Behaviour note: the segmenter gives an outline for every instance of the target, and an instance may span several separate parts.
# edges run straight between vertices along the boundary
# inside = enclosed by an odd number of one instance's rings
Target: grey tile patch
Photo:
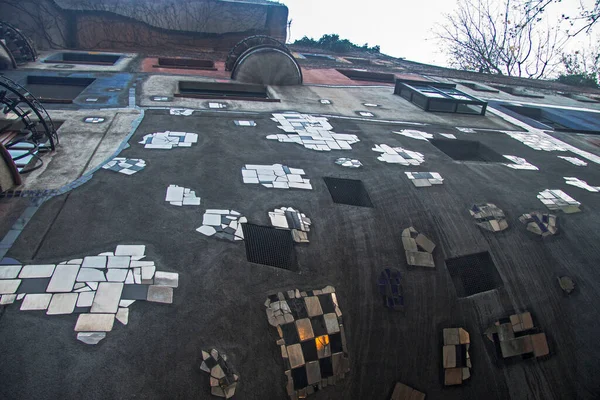
[[[513,163],[509,163],[503,164],[510,168],[516,169],[527,170],[535,170],[535,171],[539,170],[539,168],[528,162],[526,159],[515,156],[509,155],[504,155],[502,156],[509,160]]]
[[[477,225],[489,231],[498,232],[508,228],[508,224],[504,212],[494,204],[490,203],[486,203],[482,204],[476,204],[471,207],[469,211],[472,217],[475,218]]]
[[[247,223],[247,218],[242,215],[238,212],[234,210],[220,209],[207,209],[203,216],[202,226],[196,229],[196,231],[207,236],[213,236],[217,238],[230,240],[231,241],[240,241],[244,239],[242,224]]]
[[[292,188],[312,190],[312,186],[310,180],[302,177],[305,173],[304,169],[291,168],[281,164],[265,165],[255,165],[247,164],[242,169],[242,178],[244,183],[249,184],[261,184],[265,187],[270,188],[288,189]]]
[[[443,179],[439,173],[435,172],[404,172],[407,176],[416,187],[428,187],[434,185],[439,185],[443,184]]]
[[[227,361],[227,355],[220,353],[215,349],[209,351],[211,352],[202,351],[202,360],[200,367],[201,370],[210,374],[210,380],[211,394],[215,396],[222,397],[228,399],[233,397],[239,381],[239,376],[235,373],[230,365]]]
[[[532,232],[543,237],[554,235],[558,233],[557,218],[554,214],[542,213],[535,211],[530,213],[521,215],[519,218],[520,222],[526,225],[528,231]]]
[[[556,156],[574,165],[579,166],[586,166],[589,164],[588,163],[576,157],[560,156]]]
[[[377,159],[380,161],[388,163],[406,165],[404,166],[413,165],[421,165],[425,160],[424,155],[421,153],[412,151],[399,147],[392,147],[385,144],[376,144],[372,150],[376,152],[382,153]]]
[[[353,168],[359,168],[363,166],[363,165],[358,159],[344,158],[338,158],[335,162],[336,164],[344,167]]]
[[[419,140],[428,141],[429,139],[433,139],[433,135],[419,130],[403,129],[405,130],[396,131],[392,132],[394,133],[411,138]]]
[[[277,140],[283,143],[295,143],[303,146],[308,149],[319,151],[344,150],[352,150],[351,145],[360,141],[357,135],[343,134],[333,132],[333,128],[327,118],[314,116],[308,114],[290,113],[274,113],[272,120],[279,123],[278,128],[284,131],[286,134],[269,135],[265,138],[272,140]]]
[[[251,120],[234,120],[235,125],[240,126],[250,127],[254,127],[257,126],[256,122]]]
[[[307,231],[308,233],[310,230],[311,220],[298,210],[291,207],[282,207],[268,213],[272,226],[277,228],[290,229],[292,232],[292,236],[295,242],[300,243],[309,243]]]
[[[187,148],[198,142],[198,134],[194,133],[165,131],[146,135],[143,138],[139,143],[144,145],[144,148],[149,149],[162,149],[169,150],[181,147]]]
[[[287,381],[286,386],[287,392],[291,399],[303,398],[310,394],[341,381],[349,371],[349,358],[342,315],[335,290],[331,285],[319,290],[301,291],[297,289],[270,295],[265,302],[267,319],[270,325],[276,328],[278,333],[277,343],[280,347]]]
[[[22,268],[18,265],[0,265],[0,305],[7,305],[21,301],[20,310],[46,310],[47,315],[56,315],[80,313],[75,330],[80,333],[76,337],[81,341],[88,344],[97,343],[105,337],[102,333],[112,329],[115,317],[123,324],[127,324],[129,316],[129,307],[135,300],[144,300],[163,303],[173,303],[173,289],[179,285],[179,277],[177,273],[157,271],[154,261],[145,261],[145,245],[118,245],[114,252],[106,252],[96,255],[62,262],[57,265],[52,264],[28,265]],[[14,279],[19,276],[23,278]]]
[[[144,169],[147,163],[142,159],[131,159],[120,157],[115,157],[110,161],[102,166],[102,170],[103,169],[109,170],[127,175],[132,175]]]
[[[402,235],[402,240],[408,265],[435,268],[434,260],[432,254],[435,248],[435,244],[424,235],[420,233],[413,227],[410,227],[403,230]]]
[[[553,210],[558,210],[562,211],[566,213],[573,213],[580,212],[581,203],[577,201],[561,190],[557,189],[546,189],[538,194],[537,197],[548,209]]]
[[[587,183],[587,182],[582,180],[575,177],[564,177],[565,181],[565,183],[569,185],[578,187],[587,190],[591,192],[598,192],[600,191],[600,187],[592,186]]]
[[[171,108],[170,111],[170,115],[181,116],[190,116],[192,115],[194,111],[193,109],[177,108]]]
[[[175,185],[170,185],[167,189],[165,200],[172,205],[179,206],[184,206],[188,205],[199,206],[201,202],[201,198],[196,196],[196,192],[188,188],[182,187]]]

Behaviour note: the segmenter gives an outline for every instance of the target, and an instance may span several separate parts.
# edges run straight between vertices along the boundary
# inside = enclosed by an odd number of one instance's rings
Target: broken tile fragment
[[[402,240],[405,251],[406,258],[409,265],[428,267],[435,267],[435,265],[432,254],[435,247],[435,244],[429,240],[426,236],[419,233],[412,227],[408,227],[402,233]]]
[[[576,157],[560,156],[557,157],[560,158],[574,165],[579,166],[586,166],[589,164],[588,163]]]
[[[510,168],[516,169],[527,170],[535,170],[535,171],[539,170],[539,168],[528,162],[526,159],[515,156],[509,155],[504,155],[505,158],[513,162],[511,163],[505,163],[504,165]]]
[[[217,351],[216,349],[212,349],[210,352],[202,351],[202,356],[203,360],[200,366],[201,370],[210,374],[210,378],[211,394],[228,399],[234,396],[237,385],[240,377],[234,372],[230,364],[228,364],[226,355]]]
[[[244,239],[242,224],[247,223],[247,218],[243,216],[238,212],[234,210],[207,209],[203,216],[203,225],[195,230],[206,236],[214,236],[220,239],[226,239],[232,241],[240,241]]]
[[[291,207],[282,207],[268,213],[272,225],[277,228],[290,229],[292,232],[292,236],[295,242],[302,243],[308,243],[309,241],[306,232],[310,231],[311,220],[298,210]]]
[[[380,161],[393,164],[398,164],[406,166],[411,165],[421,165],[425,160],[424,155],[420,153],[408,150],[401,147],[392,147],[385,144],[376,144],[374,148],[371,150],[382,153],[378,158]]]
[[[394,133],[408,137],[415,139],[420,140],[428,141],[429,139],[433,139],[433,135],[428,133],[416,130],[407,129],[403,129],[405,130],[397,131],[392,132]]]
[[[565,183],[569,185],[578,187],[587,190],[591,192],[600,192],[600,187],[594,186],[589,185],[587,182],[582,180],[575,177],[564,177],[565,181]]]
[[[106,337],[106,332],[79,332],[77,335],[77,339],[86,344],[92,345],[96,345],[97,344]]]

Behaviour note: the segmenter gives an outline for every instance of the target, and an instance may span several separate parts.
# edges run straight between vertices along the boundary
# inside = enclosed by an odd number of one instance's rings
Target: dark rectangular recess
[[[202,59],[189,58],[167,57],[159,57],[157,63],[154,67],[162,67],[184,69],[205,70],[209,70],[216,71],[217,69],[214,64],[214,61],[210,60]]]
[[[93,78],[64,77],[52,76],[41,76],[29,75],[26,79],[25,88],[39,100],[42,102],[70,103],[86,89],[90,85],[96,80]]]
[[[524,88],[518,87],[499,85],[490,85],[499,90],[512,95],[520,97],[532,98],[536,98],[540,99],[545,97],[544,95],[533,93],[526,90]]]
[[[346,179],[327,177],[323,177],[324,180],[334,202],[340,204],[344,204],[365,207],[373,207],[370,197],[362,181],[360,180]]]
[[[431,139],[429,142],[454,160],[463,161],[496,162],[509,162],[503,156],[478,141],[455,139],[450,140],[442,139]]]
[[[472,90],[483,92],[495,93],[499,93],[499,90],[491,88],[478,84],[474,82],[469,82],[459,81],[460,84],[469,88]]]
[[[480,253],[473,254],[447,259],[446,264],[448,270],[452,278],[458,297],[468,297],[480,293],[496,289],[502,287],[503,283],[489,252],[485,251]]]
[[[224,83],[189,81],[179,81],[178,86],[180,92],[173,95],[176,97],[188,97],[210,99],[227,99],[236,100],[259,101],[279,101],[279,99],[270,99],[267,92],[267,87],[263,85]]]
[[[271,227],[249,224],[242,224],[247,258],[249,262],[295,271],[297,270],[297,264],[293,238],[290,230],[279,229]]]
[[[121,57],[120,55],[110,54],[99,54],[80,52],[82,53],[76,53],[67,52],[63,53],[60,53],[47,58],[44,62],[47,63],[63,63],[74,64],[97,65],[114,65]]]
[[[434,82],[430,83],[426,82],[407,83],[405,80],[397,80],[394,93],[404,98],[426,111],[481,115],[485,115],[488,103],[456,89],[451,84]]]
[[[337,69],[337,71],[341,73],[350,79],[354,80],[363,81],[367,81],[387,83],[395,83],[395,75],[391,73],[384,73],[368,71],[364,71],[351,69]]]

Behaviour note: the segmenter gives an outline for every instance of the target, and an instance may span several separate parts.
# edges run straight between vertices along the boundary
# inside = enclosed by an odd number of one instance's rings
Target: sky
[[[288,6],[289,12],[288,19],[292,20],[290,37],[292,41],[306,36],[318,39],[324,34],[334,33],[357,44],[380,45],[382,53],[414,61],[444,66],[448,66],[448,60],[443,51],[443,46],[435,37],[434,29],[444,22],[445,15],[452,12],[457,4],[457,0],[290,0],[278,0]],[[580,0],[564,0],[561,4],[553,6],[553,17],[557,19],[560,13],[576,10]],[[582,44],[572,44],[571,48],[579,48]],[[588,3],[595,0],[582,0]]]

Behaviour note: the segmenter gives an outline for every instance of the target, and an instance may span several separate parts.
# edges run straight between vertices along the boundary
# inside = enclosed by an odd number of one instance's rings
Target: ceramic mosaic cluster
[[[407,129],[403,129],[405,130],[397,131],[392,132],[394,133],[415,139],[420,140],[428,141],[429,139],[433,139],[433,135],[428,133],[416,130]]]
[[[586,166],[589,164],[588,163],[576,157],[560,156],[557,157],[560,158],[574,165],[579,166]]]
[[[208,236],[214,236],[221,239],[226,239],[232,241],[240,241],[244,239],[244,236],[241,224],[247,223],[247,218],[243,216],[237,211],[233,210],[207,209],[203,216],[203,225],[197,229],[198,232]]]
[[[519,356],[522,360],[546,356],[550,353],[545,333],[541,332],[539,328],[535,326],[530,312],[526,312],[519,314],[514,314],[507,318],[497,321],[489,328],[485,331],[485,335],[490,341],[494,342],[498,355],[505,359]]]
[[[420,233],[413,227],[410,227],[403,230],[402,235],[402,241],[405,252],[406,259],[408,264],[414,266],[418,266],[434,268],[435,266],[434,260],[432,254],[435,248],[435,244],[424,235]]]
[[[202,356],[203,360],[201,363],[200,369],[210,374],[211,395],[228,399],[233,397],[240,377],[236,374],[227,362],[227,355],[220,353],[215,349],[209,351],[211,352],[202,351]]]
[[[376,144],[372,150],[376,152],[382,153],[377,159],[383,162],[395,164],[399,164],[407,166],[410,165],[418,165],[422,164],[425,160],[423,154],[416,152],[404,149],[401,147],[395,147],[393,148],[385,144]]]
[[[335,162],[336,164],[344,167],[353,168],[359,168],[363,166],[363,165],[358,159],[344,158],[338,158]]]
[[[130,305],[139,300],[169,304],[173,302],[173,288],[178,287],[178,273],[157,271],[154,261],[142,261],[145,257],[145,245],[118,245],[115,251],[54,264],[34,265],[0,265],[0,304],[6,305],[22,300],[20,311],[46,311],[47,315],[79,314],[76,324],[77,339],[87,344],[96,344],[106,337],[106,333],[112,330],[115,319],[124,325],[128,323]]]
[[[253,127],[257,125],[255,122],[256,121],[246,120],[235,120],[234,123],[238,126],[244,126]]]
[[[147,163],[142,159],[131,159],[120,157],[115,157],[109,162],[102,166],[102,168],[127,175],[131,175],[144,169]]]
[[[494,232],[498,232],[508,228],[508,223],[506,220],[504,212],[494,204],[490,203],[483,204],[476,204],[471,207],[470,212],[471,216],[475,218],[477,225],[487,230]]]
[[[308,233],[310,230],[311,220],[298,210],[291,207],[282,207],[268,213],[272,225],[278,228],[291,229],[293,240],[298,243],[309,243],[307,231]]]
[[[318,117],[306,114],[292,113],[274,113],[272,120],[280,124],[277,126],[287,134],[267,135],[267,139],[288,143],[296,143],[301,145],[308,149],[319,151],[344,150],[352,150],[351,145],[360,141],[356,135],[335,133],[327,118],[323,117]]]
[[[443,343],[444,341],[443,352],[444,384],[447,386],[458,385],[462,384],[464,380],[470,379],[470,370],[472,367],[469,351],[470,345],[470,336],[468,332],[462,328],[443,328]]]
[[[188,116],[192,115],[194,111],[193,109],[175,108],[171,108],[170,111],[170,115],[183,116]]]
[[[512,162],[513,163],[509,163],[503,164],[509,167],[514,169],[529,170],[539,170],[539,168],[529,163],[526,159],[515,156],[509,155],[504,155],[504,157]]]
[[[543,237],[554,235],[558,232],[557,222],[557,218],[554,214],[542,213],[535,211],[528,214],[524,214],[518,218],[520,222],[526,225],[527,230]]]
[[[188,188],[182,187],[175,185],[171,185],[167,188],[165,200],[172,205],[179,206],[183,206],[190,205],[199,206],[201,202],[201,198],[196,196],[196,192]]]
[[[531,148],[536,150],[551,151],[566,151],[568,150],[562,142],[555,140],[551,137],[549,135],[539,134],[532,132],[524,133],[520,133],[508,131],[503,131],[508,135],[513,138],[521,142],[525,145]]]
[[[268,323],[277,328],[279,338],[276,342],[280,347],[284,363],[287,380],[287,392],[291,399],[303,398],[343,379],[349,371],[349,362],[341,310],[340,309],[334,287],[328,286],[320,290],[304,291],[294,290],[269,296],[265,303]]]
[[[587,190],[591,192],[598,192],[600,191],[600,187],[593,186],[589,185],[586,181],[581,180],[575,177],[564,177],[565,181],[566,184],[578,187]]]
[[[285,189],[294,188],[311,190],[312,186],[310,180],[302,177],[305,173],[303,169],[291,168],[281,164],[265,165],[251,165],[249,164],[242,168],[242,178],[244,183],[251,184],[261,184],[268,188],[274,188]]]
[[[407,176],[416,187],[429,187],[433,185],[439,185],[443,184],[443,179],[439,173],[435,172],[404,172]]]
[[[139,143],[144,144],[144,148],[149,149],[165,149],[169,150],[174,148],[183,147],[190,147],[198,141],[198,133],[175,132],[167,131],[165,132],[161,132],[145,135]]]
[[[559,210],[565,213],[573,213],[580,212],[581,203],[577,201],[571,197],[561,190],[555,189],[546,189],[538,194],[537,197],[548,209],[553,210]]]
[[[395,269],[385,268],[380,274],[377,281],[379,292],[383,299],[384,306],[393,310],[400,310],[404,307],[404,302],[401,283],[401,278],[400,271]]]

